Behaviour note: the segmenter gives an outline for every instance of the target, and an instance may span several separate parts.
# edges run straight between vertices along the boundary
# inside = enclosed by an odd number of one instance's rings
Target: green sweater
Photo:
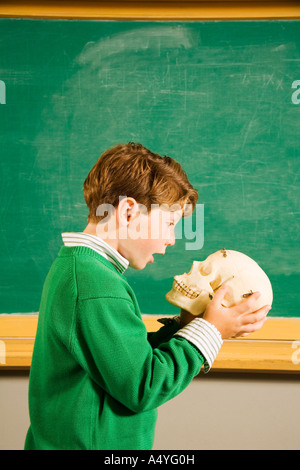
[[[179,328],[176,321],[171,321],[156,333],[147,334],[135,295],[124,276],[104,257],[87,247],[64,247],[60,251],[47,276],[42,295],[39,318],[30,374],[29,395],[30,424],[25,443],[25,449],[99,449],[121,450],[152,449],[156,417],[156,408],[180,393],[199,372],[204,360],[199,350],[184,337],[174,335]]]

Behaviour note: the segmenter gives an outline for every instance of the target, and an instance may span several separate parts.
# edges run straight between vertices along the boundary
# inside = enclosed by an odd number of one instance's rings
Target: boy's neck
[[[89,223],[84,230],[83,233],[86,233],[92,235],[97,236],[97,224]]]
[[[103,240],[113,248],[118,251],[118,240],[115,238],[110,238],[108,233],[106,231],[105,233],[101,231],[101,224],[91,223],[89,223],[83,231],[83,233],[86,233],[97,237],[102,239]]]

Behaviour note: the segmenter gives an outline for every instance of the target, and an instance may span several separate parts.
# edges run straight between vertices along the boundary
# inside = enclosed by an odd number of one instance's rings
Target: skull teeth
[[[175,289],[182,294],[191,299],[196,299],[200,294],[200,292],[197,292],[191,289],[187,286],[181,281],[179,281],[175,280]]]

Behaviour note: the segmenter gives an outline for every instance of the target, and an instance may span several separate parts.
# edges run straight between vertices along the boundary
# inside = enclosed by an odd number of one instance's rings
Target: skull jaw
[[[209,292],[203,290],[200,294],[196,299],[191,299],[179,292],[173,287],[166,295],[166,300],[173,305],[182,308],[190,313],[195,316],[202,314],[205,310],[210,300]]]

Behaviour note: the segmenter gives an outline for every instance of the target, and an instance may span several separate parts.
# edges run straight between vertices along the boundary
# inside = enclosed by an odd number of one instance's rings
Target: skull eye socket
[[[209,272],[208,272],[201,264],[200,268],[200,272],[202,276],[207,276],[211,273]]]

